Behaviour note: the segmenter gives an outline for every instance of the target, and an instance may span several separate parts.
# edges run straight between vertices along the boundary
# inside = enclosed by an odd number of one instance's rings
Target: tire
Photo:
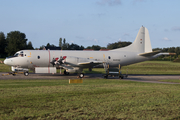
[[[106,79],[109,77],[106,75],[103,77]]]
[[[66,69],[64,72],[64,75],[69,75],[69,72],[66,72]]]
[[[123,76],[119,76],[119,79],[123,79],[125,77]]]
[[[13,76],[16,76],[16,73],[12,73]]]
[[[23,73],[25,74],[23,75],[28,76],[29,74],[29,72],[27,71]]]
[[[80,73],[79,78],[83,78],[84,77],[84,73]]]

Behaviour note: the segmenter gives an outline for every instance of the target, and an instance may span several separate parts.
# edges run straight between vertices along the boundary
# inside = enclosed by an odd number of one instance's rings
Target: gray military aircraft
[[[25,70],[24,75],[28,76],[28,69],[32,69],[35,70],[35,73],[53,73],[55,68],[59,67],[65,69],[63,74],[68,74],[72,72],[78,72],[80,78],[84,77],[84,74],[82,72],[84,68],[88,68],[91,69],[95,67],[107,67],[107,65],[110,67],[118,67],[118,65],[124,66],[148,60],[153,59],[162,55],[170,55],[170,53],[162,53],[159,51],[152,51],[152,49],[149,34],[148,29],[142,26],[139,31],[134,42],[130,45],[126,47],[111,50],[107,51],[88,51],[78,50],[74,51],[70,50],[23,50],[16,52],[14,56],[6,58],[4,61],[4,63],[10,66],[12,66],[12,71],[21,70]]]

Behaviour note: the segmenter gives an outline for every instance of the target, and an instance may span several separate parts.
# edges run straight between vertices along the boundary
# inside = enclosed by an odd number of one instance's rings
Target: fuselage
[[[81,58],[86,59],[90,61],[101,61],[108,64],[112,67],[118,67],[119,63],[122,67],[123,66],[139,62],[144,61],[149,59],[149,58],[137,55],[140,54],[136,52],[120,51],[84,51],[76,50],[78,51],[64,50],[21,50],[23,51],[18,51],[15,55],[15,56],[8,58],[4,61],[5,64],[22,68],[27,68],[32,69],[36,67],[50,67],[54,66],[50,63],[53,59],[58,57],[59,58],[62,56],[67,56],[76,57],[77,59],[77,64],[79,59],[77,58]],[[102,63],[101,65],[98,65],[98,67],[103,67]],[[81,61],[79,61],[79,62],[83,62]]]

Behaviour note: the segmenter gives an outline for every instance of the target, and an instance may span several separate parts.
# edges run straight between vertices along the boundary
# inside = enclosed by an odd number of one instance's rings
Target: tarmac
[[[78,77],[77,74],[64,75],[62,74],[37,74],[31,73],[27,76],[24,76],[24,74],[18,74],[14,76],[12,75],[4,75],[3,77],[3,74],[8,74],[6,73],[0,72],[0,80],[27,80],[34,79],[32,80],[37,79],[46,79],[44,80],[53,79],[63,79],[61,80],[68,79],[76,79]],[[180,80],[180,75],[128,75],[128,77],[123,79],[124,80],[140,82],[153,83],[170,84],[178,84],[180,83],[163,82],[158,81],[160,80],[173,79]],[[84,80],[85,79],[104,79],[103,75],[101,74],[85,74]],[[114,78],[113,76],[111,77],[111,76],[107,78],[109,79],[111,79],[122,80],[118,78],[120,77],[115,76]]]

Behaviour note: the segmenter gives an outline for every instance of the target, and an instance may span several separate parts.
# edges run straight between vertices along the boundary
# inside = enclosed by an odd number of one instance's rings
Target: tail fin
[[[149,34],[148,29],[142,26],[139,31],[134,42],[130,45],[126,47],[122,48],[120,48],[112,50],[113,51],[130,51],[142,53],[152,52],[152,50]]]

